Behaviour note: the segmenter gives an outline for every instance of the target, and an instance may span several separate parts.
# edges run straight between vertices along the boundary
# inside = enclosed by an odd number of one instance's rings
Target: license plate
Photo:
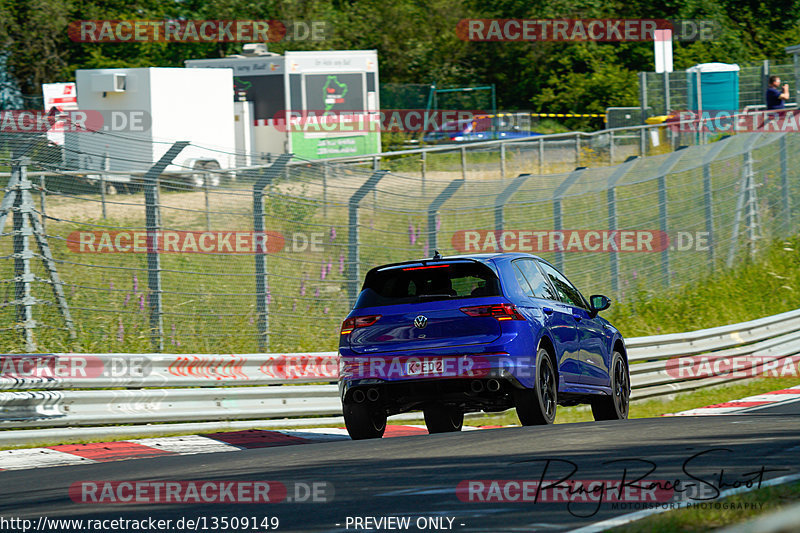
[[[415,376],[416,375],[442,374],[444,369],[443,360],[439,359],[437,360],[431,360],[411,361],[406,364],[406,371],[407,375]]]

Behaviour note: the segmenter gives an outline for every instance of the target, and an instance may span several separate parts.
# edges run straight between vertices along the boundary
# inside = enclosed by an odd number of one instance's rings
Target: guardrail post
[[[577,167],[572,171],[556,189],[553,195],[553,209],[554,231],[559,233],[563,228],[561,200],[568,189],[579,179],[581,175],[586,169],[586,167]],[[563,252],[559,249],[555,251],[555,263],[558,270],[563,272]]]
[[[427,211],[427,225],[429,250],[432,252],[436,250],[438,246],[437,238],[436,217],[438,211],[445,202],[454,195],[457,190],[465,183],[465,179],[454,180],[446,186],[446,187],[429,205]]]
[[[376,171],[365,182],[350,198],[348,202],[348,257],[347,274],[348,295],[352,306],[354,304],[359,292],[360,274],[359,241],[359,223],[358,210],[360,201],[374,188],[387,171]]]
[[[792,230],[790,195],[788,177],[788,160],[787,137],[785,134],[781,137],[779,148],[780,152],[779,156],[780,160],[781,184],[782,208],[786,235],[790,234]]]
[[[580,166],[580,137],[578,133],[575,133],[575,167]]]
[[[287,164],[292,158],[294,154],[281,154],[269,167],[262,169],[253,186],[253,214],[254,240],[261,244],[254,247],[256,294],[256,303],[258,342],[259,352],[266,352],[269,347],[269,331],[268,286],[267,263],[266,259],[267,247],[264,219],[264,190],[283,172],[288,170]]]
[[[608,219],[609,231],[614,233],[617,229],[616,190],[616,185],[633,167],[639,159],[637,156],[631,156],[615,170],[613,174],[609,177],[607,187]],[[619,260],[617,251],[611,250],[609,253],[612,291],[616,293],[619,289]]]
[[[495,199],[495,231],[499,233],[503,231],[504,227],[504,207],[506,203],[510,198],[531,175],[529,174],[521,174],[511,182]]]
[[[159,201],[159,177],[164,170],[173,160],[189,143],[188,141],[176,142],[144,175],[145,208],[146,214],[147,250],[149,300],[151,344],[156,352],[163,352],[163,326],[161,292],[160,259],[158,236],[160,228]]]
[[[647,72],[639,72],[640,96],[640,104],[641,108],[640,112],[641,120],[641,126],[646,124],[648,104],[647,99],[648,99],[647,84]],[[639,142],[640,146],[639,155],[643,158],[646,154],[646,132],[644,128],[639,128]]]

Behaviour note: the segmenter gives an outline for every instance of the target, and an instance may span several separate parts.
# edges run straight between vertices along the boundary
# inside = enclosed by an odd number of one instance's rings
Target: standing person
[[[769,77],[769,84],[766,93],[766,104],[767,110],[784,109],[785,107],[785,101],[789,99],[789,88],[788,84],[784,84],[781,89],[781,80],[779,76],[773,75]]]

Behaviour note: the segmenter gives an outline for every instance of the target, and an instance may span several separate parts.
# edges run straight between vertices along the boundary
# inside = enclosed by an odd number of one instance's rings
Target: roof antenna
[[[442,259],[442,257],[439,251],[437,250],[434,251],[433,260],[438,260]]]

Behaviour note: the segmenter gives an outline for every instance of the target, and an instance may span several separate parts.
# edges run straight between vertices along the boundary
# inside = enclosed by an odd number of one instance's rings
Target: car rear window
[[[354,308],[402,304],[439,300],[493,296],[501,296],[500,285],[497,276],[488,266],[476,262],[440,263],[430,265],[413,265],[374,270],[369,273]]]

